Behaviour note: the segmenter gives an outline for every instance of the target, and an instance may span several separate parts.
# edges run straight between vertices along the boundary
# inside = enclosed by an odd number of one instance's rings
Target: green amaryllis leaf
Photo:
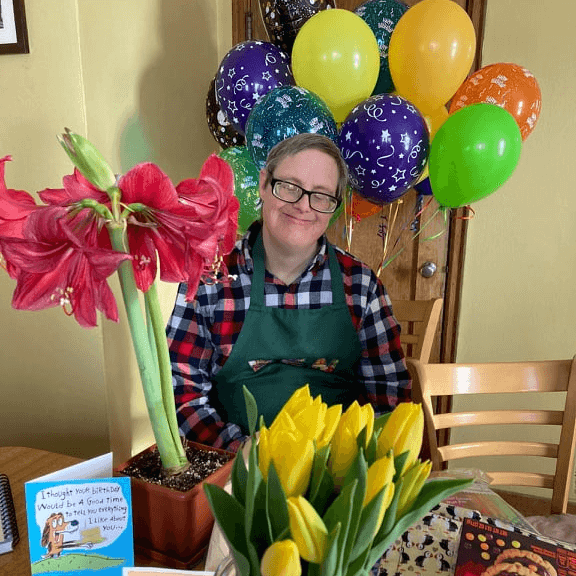
[[[342,563],[345,543],[348,535],[351,520],[354,497],[358,482],[354,481],[344,486],[340,493],[322,517],[329,534],[339,522],[341,527],[338,539],[338,547],[337,562],[335,574],[339,575],[342,570]]]
[[[373,543],[373,547],[369,555],[365,564],[365,570],[370,569],[390,546],[411,526],[417,522],[436,505],[446,498],[464,489],[472,483],[473,479],[432,479],[427,481],[413,505],[409,511],[397,521],[390,531],[384,535],[378,534]]]
[[[338,552],[338,539],[342,524],[338,522],[329,533],[326,557],[320,566],[320,576],[337,576]]]
[[[286,496],[277,473],[273,462],[271,462],[268,473],[268,478],[266,484],[266,504],[267,522],[270,528],[271,536],[273,542],[279,540],[279,538],[289,527],[289,520]]]
[[[250,576],[251,572],[250,563],[248,559],[248,545],[244,529],[244,521],[245,509],[234,497],[218,486],[210,484],[204,484],[204,490],[212,512],[222,531],[229,545],[234,557],[239,574],[239,576]]]
[[[246,488],[248,477],[248,471],[247,471],[242,451],[241,449],[237,454],[232,468],[231,475],[232,493],[239,503],[245,506],[246,496]]]
[[[258,418],[258,410],[256,401],[254,397],[247,387],[243,384],[243,392],[245,400],[247,417],[248,423],[248,427],[250,436],[254,436],[253,435],[255,431]]]

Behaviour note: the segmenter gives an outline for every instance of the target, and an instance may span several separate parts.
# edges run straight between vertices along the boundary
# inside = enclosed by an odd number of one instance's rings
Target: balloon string
[[[474,218],[475,216],[475,212],[473,208],[469,205],[466,205],[465,207],[468,212],[472,212],[472,214],[471,215],[461,216],[456,217],[456,219],[465,220],[470,220]]]
[[[377,276],[381,276],[380,275],[383,269],[388,247],[388,241],[391,234],[394,228],[400,205],[404,202],[402,200],[398,200],[390,204],[389,205],[388,226],[386,232],[384,236],[383,251],[381,262],[377,272]],[[393,206],[395,209],[393,218],[392,216],[392,212]]]
[[[402,235],[405,231],[408,226],[411,222],[415,222],[424,212],[432,202],[432,198],[430,198],[426,204],[416,212],[414,216],[411,216],[401,228],[396,240],[391,250],[395,249],[399,242]]]

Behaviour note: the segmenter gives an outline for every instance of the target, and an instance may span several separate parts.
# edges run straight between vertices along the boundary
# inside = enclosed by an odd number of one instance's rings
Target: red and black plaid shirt
[[[194,302],[185,302],[186,285],[180,285],[172,315],[167,326],[167,335],[170,351],[176,404],[180,430],[188,439],[217,447],[236,450],[245,438],[235,423],[224,422],[210,404],[208,395],[213,385],[212,379],[226,362],[242,328],[250,302],[250,292],[253,269],[251,250],[260,224],[254,224],[225,260],[231,280],[214,284],[201,283]],[[400,341],[400,326],[393,316],[390,300],[383,285],[370,268],[349,254],[335,247],[338,260],[342,273],[347,304],[362,347],[362,353],[356,367],[359,403],[371,402],[377,414],[389,411],[399,402],[410,400],[410,379]],[[265,304],[272,307],[310,309],[332,304],[330,270],[327,255],[327,240],[323,237],[320,249],[306,270],[289,287],[266,271],[265,284]]]

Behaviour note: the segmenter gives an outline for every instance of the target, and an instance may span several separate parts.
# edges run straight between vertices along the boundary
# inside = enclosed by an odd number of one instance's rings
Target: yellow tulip
[[[340,420],[342,412],[342,405],[338,404],[339,405],[334,405],[327,409],[324,420],[324,427],[321,434],[317,439],[317,448],[321,448],[330,443],[336,430]]]
[[[370,503],[377,494],[386,486],[387,486],[380,510],[376,531],[378,530],[383,520],[386,511],[391,503],[394,493],[394,485],[392,481],[394,476],[394,461],[391,455],[377,460],[369,467],[367,474],[367,480],[366,491],[363,503],[363,507]]]
[[[306,385],[296,390],[289,399],[284,405],[281,412],[286,412],[292,417],[296,414],[303,408],[310,405],[312,402],[312,397],[311,397],[308,383]]]
[[[295,542],[301,557],[308,562],[319,564],[324,560],[327,551],[328,537],[327,529],[322,519],[310,503],[302,496],[287,498],[290,530],[292,537]]]
[[[260,571],[262,576],[301,576],[302,571],[301,566],[298,549],[294,541],[289,539],[285,539],[274,543],[266,549],[261,560]]]
[[[433,464],[429,461],[421,462],[419,461],[407,471],[402,478],[403,482],[399,498],[396,518],[398,518],[406,512],[414,502],[418,496],[424,484],[430,473]]]
[[[331,451],[331,459],[330,463],[332,475],[336,485],[341,485],[345,476],[358,452],[357,438],[363,428],[367,427],[366,446],[373,433],[374,417],[374,413],[371,403],[361,406],[355,400],[342,415],[340,419],[332,440]]]
[[[392,449],[395,457],[405,452],[409,453],[401,474],[402,474],[416,462],[421,449],[424,426],[424,418],[421,404],[415,404],[411,402],[402,402],[393,411],[387,421],[378,439],[377,454],[378,458],[385,456]]]
[[[274,429],[261,428],[258,447],[259,467],[263,477],[267,482],[270,462],[273,462],[283,488],[287,497],[300,495],[305,492],[309,484],[314,455],[314,448],[312,440],[305,437],[297,431],[277,425]],[[286,414],[285,422],[290,422],[290,417]]]
[[[327,409],[327,404],[323,403],[320,396],[317,396],[311,403],[304,407],[301,407],[299,411],[292,416],[295,425],[302,434],[308,438],[315,440],[321,435],[324,429]]]

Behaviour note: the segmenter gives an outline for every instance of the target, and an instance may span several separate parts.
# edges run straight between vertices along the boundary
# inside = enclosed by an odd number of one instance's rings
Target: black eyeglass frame
[[[309,191],[292,182],[274,178],[270,181],[272,193],[276,198],[288,203],[295,203],[299,202],[304,194],[308,195],[309,205],[311,209],[317,212],[327,214],[334,214],[342,202],[340,199],[333,195],[315,191]],[[297,200],[290,201],[278,196],[276,192],[276,183],[282,183],[291,185],[300,190],[300,195]],[[324,211],[314,208],[311,203],[312,195],[319,195],[329,197],[337,202],[333,210],[329,211]]]

